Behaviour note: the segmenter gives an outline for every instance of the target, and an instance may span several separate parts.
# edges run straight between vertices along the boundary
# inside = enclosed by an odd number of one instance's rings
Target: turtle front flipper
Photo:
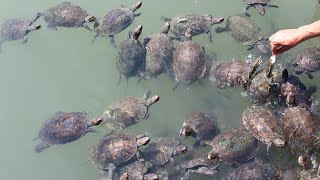
[[[85,22],[82,24],[82,28],[83,27],[88,30],[90,31],[94,31],[87,25],[89,24]]]
[[[141,15],[141,11],[140,13],[136,13],[132,14],[135,16],[133,17],[137,17]]]
[[[40,144],[36,145],[34,150],[35,150],[36,153],[40,153],[41,152],[45,149],[49,148],[51,146],[47,143],[41,142]]]
[[[212,34],[210,30],[206,32],[211,43],[212,43]]]

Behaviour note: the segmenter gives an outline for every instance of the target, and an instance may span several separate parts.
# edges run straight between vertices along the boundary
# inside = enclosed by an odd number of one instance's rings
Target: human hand
[[[281,30],[272,35],[269,39],[271,47],[272,53],[272,55],[275,55],[280,54],[292,48],[302,42],[304,36],[300,29],[283,29],[285,30]]]

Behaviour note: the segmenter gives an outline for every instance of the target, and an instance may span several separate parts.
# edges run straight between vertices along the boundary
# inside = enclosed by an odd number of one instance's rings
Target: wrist
[[[298,34],[300,41],[301,42],[309,39],[312,38],[319,36],[320,36],[320,21],[316,21],[318,22],[314,22],[314,23],[302,26],[297,29],[298,30]]]

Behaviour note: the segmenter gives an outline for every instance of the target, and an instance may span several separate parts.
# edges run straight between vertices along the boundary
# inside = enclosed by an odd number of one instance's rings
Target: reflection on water
[[[115,104],[122,98],[130,96],[141,97],[147,88],[160,96],[161,100],[150,108],[150,117],[142,122],[125,130],[134,134],[149,132],[152,137],[163,136],[177,136],[184,117],[191,112],[195,111],[214,112],[217,116],[219,125],[222,130],[240,126],[240,119],[243,109],[248,106],[249,100],[242,97],[239,89],[232,89],[220,92],[206,79],[187,88],[182,86],[172,92],[175,82],[164,75],[150,81],[142,81],[137,86],[137,78],[130,78],[128,84],[124,83],[117,85],[119,74],[115,66],[117,51],[109,43],[108,38],[99,38],[91,45],[94,34],[82,28],[69,29],[60,27],[56,32],[46,28],[46,23],[41,18],[37,21],[44,27],[36,32],[30,33],[28,43],[10,42],[4,42],[0,56],[0,80],[1,84],[0,93],[1,100],[0,107],[0,117],[1,121],[0,132],[1,145],[0,154],[0,179],[7,179],[45,180],[62,179],[98,179],[99,175],[97,171],[89,162],[82,164],[87,161],[89,149],[101,139],[108,130],[104,127],[98,127],[100,133],[87,135],[83,138],[72,143],[51,148],[40,154],[36,154],[33,150],[36,142],[31,141],[36,137],[42,123],[56,111],[87,111],[89,118],[101,115],[105,108],[109,105]],[[172,17],[188,13],[207,13],[217,17],[227,17],[234,14],[242,13],[243,9],[242,1],[208,0],[188,0],[164,1],[149,0],[144,2],[140,10],[141,16],[137,17],[131,26],[116,36],[116,45],[125,39],[128,31],[140,24],[144,26],[140,39],[160,30],[163,25],[160,16]],[[260,16],[253,7],[248,11],[267,37],[277,30],[284,28],[294,28],[319,19],[319,3],[314,0],[284,0],[272,2],[280,8],[267,8],[265,16]],[[232,59],[245,59],[249,53],[244,46],[237,42],[227,33],[216,34],[213,30],[213,44],[210,43],[206,34],[194,37],[193,40],[203,45],[208,55],[215,55],[216,60],[220,62]],[[0,10],[0,24],[6,19],[20,17],[32,18],[36,13],[60,2],[61,1],[31,1],[3,0]],[[129,5],[134,1],[71,1],[99,18],[110,10],[118,7],[122,4]],[[271,152],[266,156],[266,146],[262,145],[259,155],[277,167],[295,164],[288,151],[271,148]],[[298,49],[319,45],[319,37],[298,46],[291,51],[278,57],[278,63],[282,64],[288,62]],[[310,80],[304,75],[299,76],[308,85],[318,82],[319,72],[316,71],[314,80]],[[221,165],[221,173],[214,179],[219,179],[231,170],[227,165]],[[211,179],[208,177],[197,175],[191,175],[191,179]],[[255,48],[251,53],[253,57],[261,56]],[[318,91],[314,96],[315,100],[319,99]],[[191,139],[186,139],[186,143],[193,143]],[[267,60],[268,56],[262,56],[263,60]]]

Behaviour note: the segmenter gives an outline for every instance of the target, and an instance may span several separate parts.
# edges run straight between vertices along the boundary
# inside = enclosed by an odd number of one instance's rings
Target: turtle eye
[[[41,25],[37,25],[35,29],[38,30],[41,28]]]

